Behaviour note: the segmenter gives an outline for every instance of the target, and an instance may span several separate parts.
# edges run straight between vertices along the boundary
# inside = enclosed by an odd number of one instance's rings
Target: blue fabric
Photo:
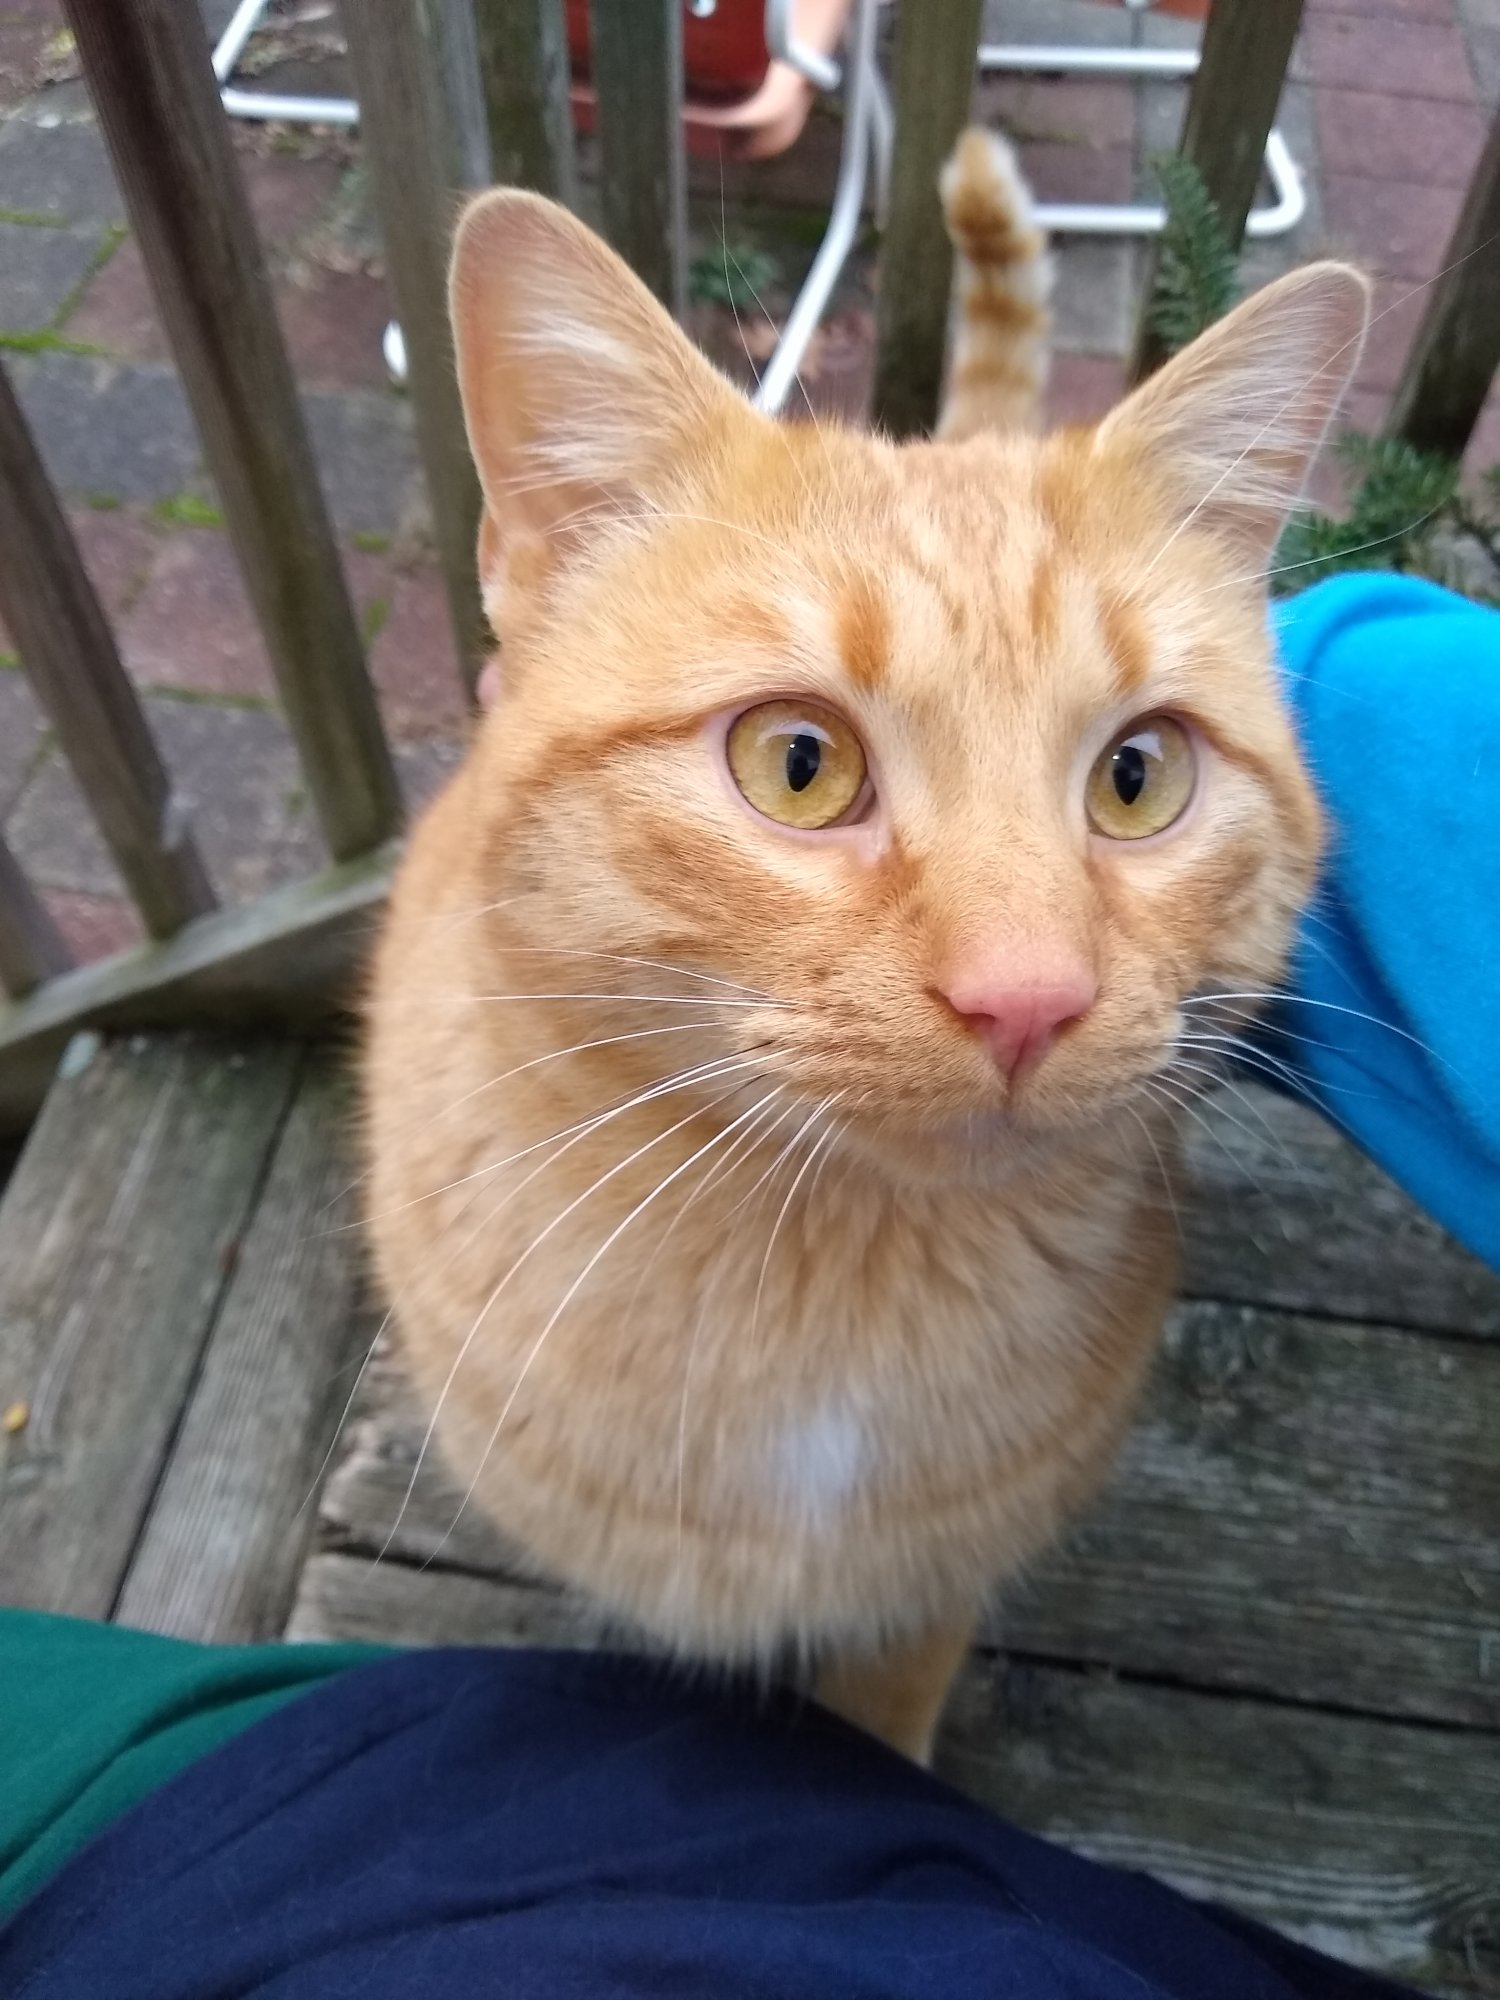
[[[499,1993],[516,2000],[969,2000],[1371,2000],[1398,1992],[1146,1880],[1094,1865],[1021,1833],[816,1708],[788,1699],[685,1687],[665,1667],[599,1656],[457,1650],[399,1655],[334,1676],[167,1783],[83,1850],[0,1934],[0,1992],[16,2000],[466,2000]]]
[[[1283,1061],[1310,1074],[1309,1096],[1462,1242],[1500,1268],[1500,614],[1420,580],[1379,573],[1335,578],[1275,607],[1275,630],[1305,751],[1332,823],[1333,843],[1320,896],[1303,927],[1290,980],[1294,997],[1272,1017]]]

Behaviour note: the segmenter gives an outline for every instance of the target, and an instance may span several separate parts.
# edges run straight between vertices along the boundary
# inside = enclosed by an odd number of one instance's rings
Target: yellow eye
[[[735,783],[751,805],[774,822],[794,828],[817,831],[834,825],[852,808],[864,787],[867,769],[863,748],[851,727],[835,713],[813,702],[778,700],[761,704],[740,715],[728,732],[726,754]]]
[[[1182,816],[1192,796],[1197,762],[1189,732],[1169,717],[1155,715],[1136,722],[1101,754],[1091,770],[1086,787],[1086,809],[1095,832],[1117,841],[1137,840],[1162,831]]]

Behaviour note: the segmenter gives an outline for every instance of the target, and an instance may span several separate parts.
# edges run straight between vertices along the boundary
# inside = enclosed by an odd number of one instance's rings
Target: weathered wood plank
[[[0,1134],[23,1130],[40,1105],[69,1036],[83,1025],[146,1028],[206,1025],[300,1029],[326,1025],[348,1007],[379,921],[397,851],[393,846],[267,895],[251,905],[199,919],[164,944],[133,950],[53,979],[25,1000],[0,1005]]]
[[[475,1645],[592,1648],[605,1642],[605,1627],[592,1611],[562,1593],[518,1580],[475,1576],[441,1569],[419,1569],[387,1559],[325,1552],[308,1562],[286,1635],[291,1640],[356,1640],[408,1645]]]
[[[1107,1490],[1069,1537],[1002,1599],[991,1629],[1012,1649],[1204,1685],[1251,1689],[1291,1699],[1500,1728],[1500,1346],[1299,1319],[1245,1308],[1198,1305],[1174,1314],[1145,1407]]]
[[[1192,1295],[1272,1305],[1339,1317],[1475,1334],[1500,1335],[1500,1277],[1456,1243],[1328,1123],[1308,1108],[1249,1084],[1214,1099],[1186,1129],[1191,1183],[1181,1210],[1187,1250],[1185,1290]]]
[[[1313,1321],[1234,1307],[1198,1305],[1178,1309],[1140,1416],[1109,1488],[1068,1540],[1003,1597],[990,1634],[1024,1651],[1214,1686],[1500,1728],[1500,1465],[1500,1349],[1480,1343]],[[512,1580],[525,1572],[519,1554],[429,1450],[413,1480],[425,1423],[393,1359],[372,1362],[323,1497],[320,1537],[325,1548]]]
[[[1266,139],[1275,118],[1302,11],[1302,0],[1214,0],[1205,28],[1200,63],[1192,83],[1179,152],[1197,167],[1216,205],[1230,244],[1239,247],[1262,169]],[[1165,350],[1150,325],[1150,304],[1155,292],[1156,258],[1154,249],[1142,294],[1142,312],[1132,364],[1133,378],[1141,379],[1165,359]]]
[[[1387,421],[1387,431],[1422,449],[1456,458],[1461,457],[1477,422],[1500,363],[1500,157],[1500,112],[1498,108],[1487,143],[1427,300],[1424,315],[1403,370]]]
[[[231,1050],[187,1038],[101,1043],[90,1036],[75,1042],[0,1206],[0,1406],[24,1405],[25,1426],[0,1440],[0,1601],[98,1617],[109,1615],[222,1292],[229,1258],[256,1200],[267,1157],[286,1107],[297,1056],[284,1045]]]
[[[1021,1823],[1108,1863],[1146,1869],[1192,1894],[1224,1902],[1332,1955],[1444,1993],[1492,1996],[1500,1985],[1500,1738],[1341,1716],[1266,1703],[1111,1682],[1105,1677],[978,1660],[962,1681],[938,1750],[938,1768],[964,1789]]]
[[[320,1541],[322,1546],[367,1557],[386,1552],[395,1560],[415,1563],[442,1562],[446,1567],[506,1578],[519,1577],[523,1565],[518,1551],[476,1505],[463,1505],[463,1487],[450,1476],[435,1446],[420,1454],[425,1422],[403,1372],[383,1338],[362,1382],[323,1494],[320,1513]]]
[[[686,302],[686,166],[681,114],[683,86],[681,0],[590,0],[591,70],[597,96],[600,189],[605,236],[669,310],[680,318]]]
[[[116,650],[108,623],[44,468],[8,377],[0,367],[0,515],[6,526],[0,541],[0,610],[32,684],[82,785],[87,801],[150,934],[161,938],[215,905],[216,899],[145,718],[143,708]]]
[[[355,73],[362,143],[374,184],[387,263],[400,315],[413,406],[452,627],[468,686],[473,687],[489,642],[475,567],[481,490],[470,456],[456,376],[447,309],[447,273],[451,234],[463,188],[463,158],[450,139],[454,119],[443,15],[459,0],[416,0],[395,9],[381,0],[343,0],[340,10]]]
[[[895,76],[896,124],[888,216],[881,251],[873,414],[875,424],[897,438],[930,431],[938,411],[944,376],[952,279],[952,255],[943,220],[938,189],[940,172],[970,111],[983,0],[927,0],[925,5],[904,7],[899,16]]]
[[[399,795],[309,438],[277,322],[253,217],[236,167],[200,10],[171,0],[66,0],[66,12],[152,286],[200,431],[325,837],[336,860],[362,854],[390,835],[400,819]]]
[[[569,88],[569,62],[563,8],[554,0],[475,0],[475,15],[494,176],[500,182],[536,190],[573,206],[577,201],[577,182]]]
[[[333,1060],[309,1056],[254,1213],[243,1236],[198,1376],[115,1608],[117,1621],[194,1639],[242,1643],[276,1637],[286,1622],[315,1517],[319,1480],[368,1328],[358,1312],[361,1264],[345,1135],[350,1113],[348,1085]]]
[[[47,979],[66,972],[73,963],[68,948],[5,841],[0,836],[0,992],[18,1001]]]

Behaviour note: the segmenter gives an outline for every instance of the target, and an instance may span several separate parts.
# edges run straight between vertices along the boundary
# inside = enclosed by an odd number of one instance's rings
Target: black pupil
[[[795,793],[802,793],[817,775],[820,767],[822,746],[817,737],[806,733],[799,733],[791,739],[786,752],[786,777],[789,788]]]
[[[1138,799],[1146,783],[1147,765],[1144,753],[1136,746],[1128,744],[1115,749],[1112,761],[1112,777],[1114,788],[1121,803],[1131,807]]]

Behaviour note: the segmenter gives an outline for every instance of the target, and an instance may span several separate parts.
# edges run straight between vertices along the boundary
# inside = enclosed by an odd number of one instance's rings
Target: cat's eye
[[[803,830],[822,830],[842,821],[859,800],[866,786],[867,763],[857,734],[839,715],[817,703],[783,699],[762,703],[746,711],[730,727],[725,748],[729,769],[740,792],[754,808],[775,823]]]
[[[1165,830],[1181,817],[1190,802],[1195,786],[1196,760],[1192,739],[1183,725],[1166,716],[1153,716],[1135,722],[1096,759],[1087,781],[1085,800],[1089,820],[1097,833],[1116,841],[1138,840]]]

